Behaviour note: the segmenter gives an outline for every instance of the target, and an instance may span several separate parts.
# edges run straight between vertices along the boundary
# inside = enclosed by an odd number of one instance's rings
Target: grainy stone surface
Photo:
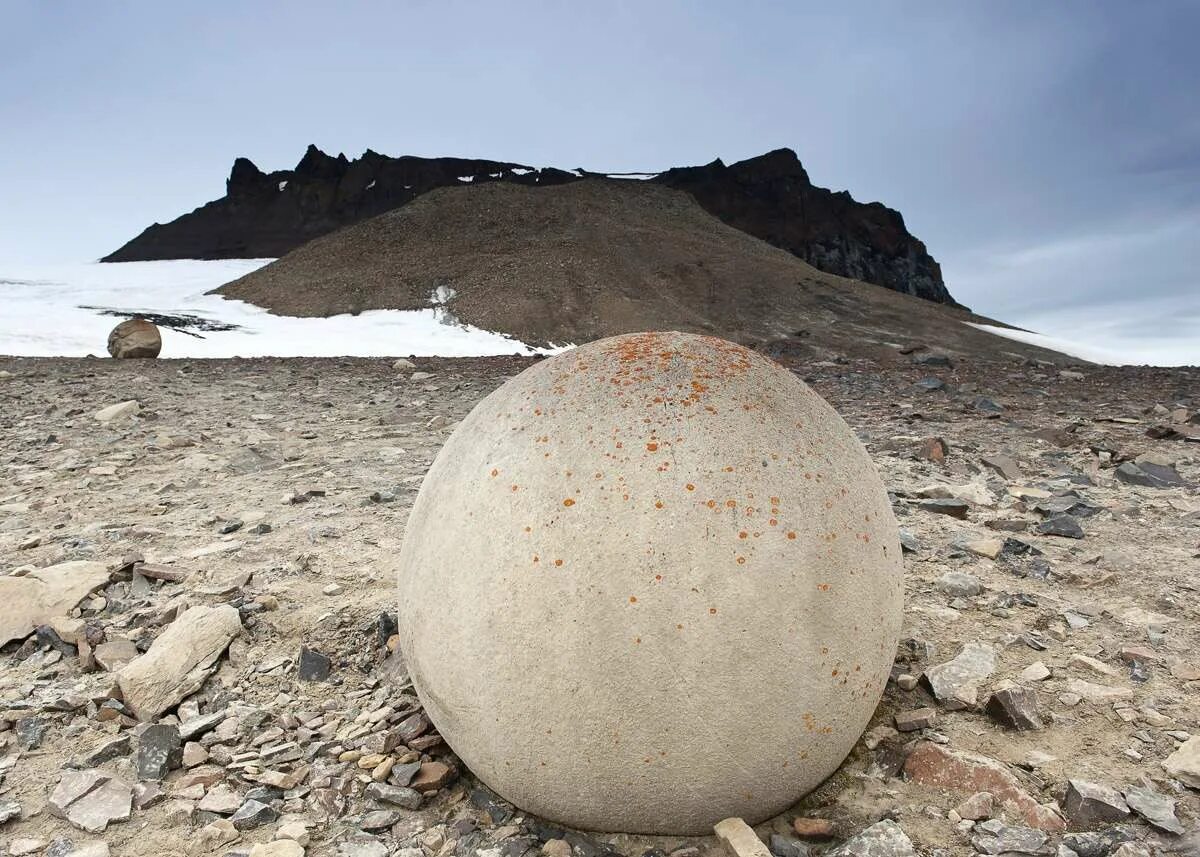
[[[902,566],[894,516],[878,473],[853,433],[828,405],[784,368],[724,339],[656,332],[599,340],[534,366],[483,401],[447,440],[416,500],[399,560],[401,650],[431,721],[470,768],[502,795],[527,810],[585,829],[697,834],[728,815],[758,822],[793,803],[837,768],[868,722],[889,674],[901,619]],[[804,700],[793,717],[762,717],[780,687],[802,690]]]
[[[0,575],[9,580],[74,558],[99,563],[114,573],[51,625],[78,654],[58,650],[32,635],[9,644],[0,660],[0,790],[24,810],[0,829],[0,841],[39,856],[106,849],[121,857],[191,856],[203,832],[261,788],[280,813],[278,822],[226,841],[203,853],[244,855],[301,819],[310,857],[454,854],[458,857],[534,857],[552,839],[567,841],[576,857],[637,856],[655,848],[674,857],[717,857],[715,838],[585,834],[544,822],[488,791],[431,728],[404,745],[395,730],[422,710],[400,662],[384,660],[395,586],[389,570],[423,473],[453,427],[481,397],[531,363],[530,359],[412,360],[425,377],[415,381],[385,360],[0,360]],[[1193,488],[1130,485],[1113,476],[1125,456],[1168,456],[1183,479],[1200,482],[1200,448],[1188,441],[1146,435],[1155,404],[1197,412],[1198,371],[1081,367],[1079,379],[1007,358],[957,357],[942,391],[915,393],[909,387],[923,372],[881,345],[847,358],[819,354],[794,368],[845,417],[872,453],[906,537],[904,626],[894,674],[863,738],[837,773],[801,803],[755,829],[761,841],[792,830],[794,818],[824,821],[810,853],[838,845],[884,817],[893,817],[921,854],[967,857],[975,851],[952,813],[986,786],[957,788],[904,775],[905,741],[891,725],[894,713],[924,706],[938,708],[934,747],[986,760],[978,763],[1041,806],[1061,800],[1070,777],[1120,789],[1135,815],[1117,825],[1047,837],[1082,857],[1111,857],[1156,841],[1150,818],[1171,807],[1183,831],[1177,849],[1195,848],[1200,791],[1170,774],[1162,764],[1200,731],[1200,617],[1194,591],[1200,497]],[[136,789],[130,819],[89,835],[44,808],[72,759],[132,782],[138,723],[89,654],[106,641],[129,639],[145,649],[193,604],[235,606],[245,627],[198,690],[159,717],[210,753],[206,762],[168,774],[163,794],[142,806]],[[979,685],[976,706],[952,711],[907,680],[953,658],[967,642],[995,646],[996,669]],[[372,754],[394,760],[385,782],[401,788],[427,762],[452,763],[461,776],[411,810],[366,798],[372,774],[357,761]],[[1044,730],[1016,733],[991,720],[979,705],[1008,682],[1036,687]],[[1052,508],[1092,507],[1082,542],[1033,531]],[[984,590],[955,607],[935,583],[950,570],[974,575]],[[328,682],[299,682],[296,659],[301,644],[330,655]],[[967,497],[963,520],[920,510],[932,486]],[[355,821],[376,808],[395,809],[402,819],[388,831],[364,833]],[[994,560],[962,546],[992,536],[1017,540],[1041,554],[1007,544]],[[944,436],[951,453],[941,465],[915,456],[919,440]],[[997,453],[1021,463],[1021,481],[1011,482],[979,463]],[[103,425],[92,414],[135,396],[141,410]],[[1010,828],[1030,825],[997,795],[994,816]],[[767,717],[795,716],[794,697],[776,692]],[[1148,781],[1165,800],[1139,803],[1132,790]],[[1005,406],[995,419],[972,406],[983,395]],[[1102,677],[1073,656],[1086,655],[1119,671]],[[1149,671],[1141,682],[1119,653],[1139,649],[1135,659]],[[1026,832],[988,847],[1035,844]],[[229,518],[245,522],[237,533],[217,534]],[[130,565],[136,553],[152,578]]]

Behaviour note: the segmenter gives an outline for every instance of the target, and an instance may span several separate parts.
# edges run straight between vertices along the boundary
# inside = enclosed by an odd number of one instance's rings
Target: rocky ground
[[[463,360],[299,360],[143,361],[0,359],[0,643],[0,836],[11,855],[142,855],[598,857],[606,853],[686,857],[720,853],[719,840],[579,834],[525,815],[473,780],[427,722],[398,659],[388,657],[395,620],[390,566],[422,476],[448,433],[481,397],[528,363],[520,358]],[[1200,854],[1200,421],[1200,371],[1055,366],[999,357],[963,365],[820,361],[796,369],[842,413],[870,449],[892,493],[906,551],[907,616],[893,676],[869,731],[838,773],[791,811],[755,829],[776,857],[1006,854],[1137,857],[1160,852]],[[759,843],[734,831],[721,838],[742,854]],[[796,716],[802,702],[782,698],[768,716]]]

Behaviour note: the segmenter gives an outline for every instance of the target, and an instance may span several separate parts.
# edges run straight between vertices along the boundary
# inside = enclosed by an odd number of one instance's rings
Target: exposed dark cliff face
[[[165,224],[154,224],[102,261],[115,262],[181,258],[215,259],[281,256],[313,238],[404,205],[433,188],[500,181],[536,186],[556,185],[594,174],[478,159],[402,157],[392,158],[369,150],[360,158],[332,157],[310,145],[295,169],[264,173],[247,158],[236,159],[223,197]],[[942,303],[954,303],[942,281],[940,269],[920,241],[908,233],[899,213],[878,203],[859,204],[846,192],[835,193],[813,185],[793,151],[783,149],[728,166],[718,160],[705,166],[670,169],[650,180],[691,193],[702,207],[728,224],[797,255],[819,269]]]
[[[688,191],[707,211],[728,224],[799,256],[816,268],[941,303],[955,303],[943,283],[939,264],[928,254],[925,245],[907,231],[900,213],[879,203],[858,203],[846,192],[834,192],[813,185],[793,150],[781,149],[728,166],[718,160],[705,166],[670,169],[655,179],[671,187]]]

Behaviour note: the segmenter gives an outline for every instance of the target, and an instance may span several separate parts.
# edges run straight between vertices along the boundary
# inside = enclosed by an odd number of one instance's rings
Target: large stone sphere
[[[107,343],[107,349],[111,357],[119,359],[136,358],[156,358],[161,351],[162,341],[160,333],[156,325],[149,321],[141,318],[133,318],[117,325],[110,333]]]
[[[455,430],[430,468],[410,516],[399,562],[400,645],[419,697],[446,742],[483,782],[526,811],[581,829],[697,835],[729,815],[756,822],[782,811],[833,773],[863,732],[880,698],[894,658],[901,620],[902,562],[896,525],[884,487],[863,447],[837,413],[794,375],[758,354],[721,339],[677,333],[644,333],[599,340],[534,365],[485,398]]]

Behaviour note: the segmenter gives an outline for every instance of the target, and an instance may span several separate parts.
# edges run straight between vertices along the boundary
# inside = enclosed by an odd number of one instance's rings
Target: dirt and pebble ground
[[[481,787],[436,737],[388,646],[394,626],[392,563],[422,476],[448,433],[481,397],[529,363],[519,358],[417,360],[397,369],[390,360],[137,361],[2,359],[0,370],[0,625],[16,637],[0,653],[0,844],[11,855],[151,855],[196,854],[537,857],[717,853],[718,840],[579,834],[530,818]],[[1136,857],[1157,852],[1200,854],[1200,467],[1200,371],[1053,366],[999,356],[951,364],[819,359],[795,370],[838,408],[870,449],[892,494],[906,549],[907,607],[896,669],[871,728],[838,773],[790,812],[756,829],[777,857],[802,857],[836,848],[844,855],[987,854]],[[52,586],[55,565],[72,560],[99,580],[92,595],[58,593],[54,616],[21,617],[24,586]],[[780,698],[770,717],[798,716],[802,701]]]

